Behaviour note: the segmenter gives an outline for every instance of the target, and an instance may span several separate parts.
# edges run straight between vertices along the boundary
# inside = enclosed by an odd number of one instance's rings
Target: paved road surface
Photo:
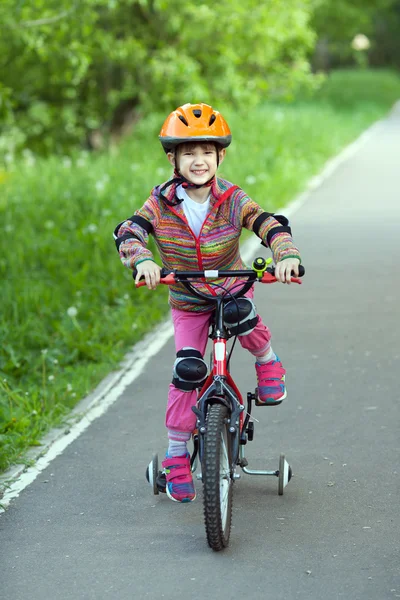
[[[284,451],[296,474],[282,498],[278,496],[276,479],[243,475],[235,488],[233,528],[230,549],[214,554],[205,543],[200,485],[197,501],[190,505],[173,504],[165,496],[154,497],[144,479],[144,470],[153,450],[164,451],[164,396],[175,351],[170,341],[120,399],[40,475],[0,517],[1,537],[0,597],[6,600],[108,600],[245,598],[283,600],[382,600],[400,597],[399,430],[400,317],[399,313],[400,209],[400,116],[397,112],[376,128],[370,139],[320,186],[292,219],[295,238],[301,250],[308,274],[303,286],[260,286],[257,290],[257,306],[274,334],[274,345],[288,369],[288,399],[278,408],[258,408],[255,441],[247,447],[251,468],[277,468],[279,452]],[[234,372],[243,390],[254,388],[252,360],[240,349],[236,355]]]

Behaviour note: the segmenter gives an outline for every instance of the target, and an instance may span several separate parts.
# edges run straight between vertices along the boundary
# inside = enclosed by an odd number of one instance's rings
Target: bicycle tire
[[[205,434],[202,468],[204,514],[205,525],[208,544],[215,551],[219,551],[228,546],[231,528],[232,514],[233,479],[231,471],[232,457],[232,441],[228,420],[229,412],[226,406],[217,403],[210,406],[207,415],[207,430]]]

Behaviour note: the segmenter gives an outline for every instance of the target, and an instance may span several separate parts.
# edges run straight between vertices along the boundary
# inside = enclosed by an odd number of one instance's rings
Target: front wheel
[[[226,406],[216,403],[209,407],[207,418],[207,428],[204,440],[204,448],[202,464],[202,472],[205,526],[209,546],[216,551],[221,550],[228,545],[231,527],[232,513],[233,475],[231,471],[232,467],[232,436],[229,430],[229,412]]]

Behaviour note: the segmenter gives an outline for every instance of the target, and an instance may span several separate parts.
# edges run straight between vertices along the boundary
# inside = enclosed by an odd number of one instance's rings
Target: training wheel
[[[279,464],[278,487],[278,491],[279,495],[283,495],[284,489],[288,483],[291,479],[292,475],[292,469],[288,463],[285,459],[285,454],[280,454]]]
[[[159,495],[159,490],[157,485],[158,465],[158,455],[156,452],[153,456],[151,461],[148,466],[146,470],[146,478],[150,485],[152,486],[154,495]]]

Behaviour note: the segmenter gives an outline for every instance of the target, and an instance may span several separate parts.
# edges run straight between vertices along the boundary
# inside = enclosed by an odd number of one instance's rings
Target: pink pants
[[[204,356],[207,345],[210,321],[213,313],[199,313],[183,311],[172,308],[176,353],[184,347],[191,347],[197,349]],[[195,429],[196,417],[192,410],[197,400],[197,390],[185,391],[177,389],[171,382],[169,389],[166,417],[166,428],[182,432],[191,432]],[[249,335],[237,337],[241,345],[256,357],[265,355],[269,349],[271,334],[258,315],[259,320],[254,330]],[[251,290],[246,296],[252,297]]]

